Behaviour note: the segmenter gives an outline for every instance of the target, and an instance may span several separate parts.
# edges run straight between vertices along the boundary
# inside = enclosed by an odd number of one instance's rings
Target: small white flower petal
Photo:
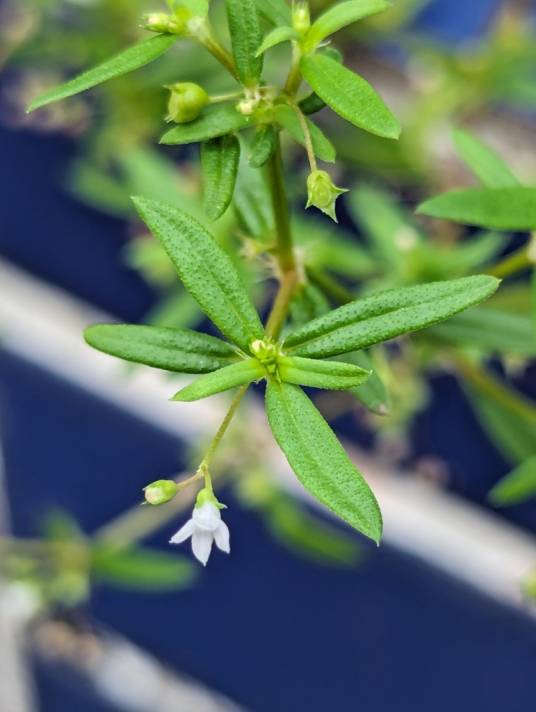
[[[193,535],[196,528],[195,522],[191,518],[174,534],[169,543],[175,544],[179,544],[183,542],[188,538]]]
[[[210,502],[207,502],[199,507],[195,507],[193,512],[192,517],[197,527],[210,532],[214,532],[218,527],[221,521],[221,515],[217,506]]]
[[[199,529],[196,529],[192,536],[192,551],[195,557],[205,566],[206,566],[208,560],[211,552],[213,541],[213,537],[212,532]]]
[[[230,535],[228,527],[223,521],[220,521],[219,527],[215,530],[214,535],[214,540],[218,548],[222,551],[228,554],[230,553]]]

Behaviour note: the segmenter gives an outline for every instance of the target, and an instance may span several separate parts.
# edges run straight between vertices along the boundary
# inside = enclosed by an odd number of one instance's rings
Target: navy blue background
[[[364,562],[355,570],[331,570],[295,559],[272,540],[256,517],[232,503],[226,515],[233,537],[232,557],[216,554],[192,590],[153,597],[98,587],[91,602],[91,615],[127,635],[171,665],[205,681],[256,712],[310,712],[363,708],[373,712],[393,711],[522,710],[535,698],[530,682],[536,659],[536,631],[533,623],[386,546],[368,549]],[[0,405],[15,533],[36,534],[40,520],[52,506],[68,509],[89,532],[135,502],[135,494],[147,481],[148,473],[175,471],[181,464],[181,444],[169,436],[6,353],[0,353]],[[63,139],[0,130],[0,178],[2,186],[0,253],[15,263],[126,320],[138,320],[152,303],[155,295],[120,259],[127,233],[122,223],[80,206],[60,189],[65,167],[76,148]],[[415,453],[438,454],[448,460],[452,473],[452,488],[482,505],[488,488],[507,468],[487,441],[453,379],[445,376],[434,380],[435,403],[414,429]],[[481,33],[497,0],[458,2],[433,2],[419,22],[448,41],[462,41]],[[43,712],[112,711],[64,671],[36,666]],[[533,504],[506,510],[502,515],[533,528],[536,520]],[[153,537],[151,544],[164,547],[177,522]],[[454,425],[464,440],[451,436]]]

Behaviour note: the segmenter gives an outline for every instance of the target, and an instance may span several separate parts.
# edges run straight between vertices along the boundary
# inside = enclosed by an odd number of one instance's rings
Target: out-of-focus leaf
[[[299,34],[291,26],[280,26],[275,28],[265,36],[257,51],[256,55],[261,55],[269,49],[284,42],[299,39]]]
[[[276,145],[277,131],[273,124],[267,124],[258,128],[251,146],[251,151],[249,159],[249,164],[254,168],[260,168],[270,159],[274,152]]]
[[[201,163],[203,174],[204,188],[203,195],[205,212],[210,220],[216,221],[224,214],[232,200],[240,157],[240,144],[237,138],[232,134],[209,140],[201,145]]]
[[[262,379],[266,376],[266,371],[257,359],[251,358],[227,366],[199,378],[179,391],[173,396],[172,400],[177,401],[189,402],[205,398],[218,393]]]
[[[147,324],[158,327],[191,328],[201,321],[202,317],[202,313],[195,301],[187,291],[181,288],[164,297],[157,305],[144,316],[144,320]]]
[[[296,328],[326,313],[329,309],[329,303],[319,288],[310,283],[305,283],[295,294],[291,303],[290,312],[293,325]]]
[[[362,384],[348,390],[368,409],[378,415],[388,415],[390,407],[390,399],[387,390],[376,369],[373,361],[367,351],[361,350],[359,351],[351,352],[344,355],[344,360],[354,363],[371,372],[370,377]]]
[[[129,196],[127,192],[118,181],[102,168],[89,160],[78,160],[70,167],[66,189],[77,198],[91,207],[108,214],[122,218],[129,214],[132,208]]]
[[[119,549],[97,545],[93,551],[92,564],[93,575],[98,579],[122,588],[136,589],[142,591],[163,591],[183,588],[191,584],[195,575],[194,567],[190,563],[174,554],[169,554],[159,551],[146,548],[139,548]]]
[[[249,236],[260,240],[272,237],[275,229],[269,189],[264,171],[253,168],[246,163],[242,162],[239,171],[234,197],[234,205],[241,227]]]
[[[344,27],[366,17],[382,11],[390,7],[391,3],[384,0],[348,0],[345,2],[338,3],[331,7],[316,19],[307,33],[305,40],[305,51],[309,51],[313,49],[325,39]]]
[[[232,105],[223,104],[213,106],[204,111],[199,118],[191,122],[178,125],[166,132],[159,142],[165,145],[180,145],[200,142],[242,130],[252,123],[251,118],[243,115]]]
[[[471,169],[486,188],[505,188],[519,186],[520,182],[513,174],[509,167],[497,153],[466,131],[458,130],[453,133],[453,137],[457,152],[464,161]]]
[[[299,118],[290,106],[281,104],[276,107],[274,114],[276,120],[283,128],[287,130],[294,139],[301,144],[305,146],[305,140]],[[317,125],[313,123],[310,119],[306,118],[307,125],[308,125],[315,154],[318,158],[324,161],[334,163],[336,156],[335,149],[329,140]]]
[[[42,94],[31,103],[27,111],[30,112],[56,101],[78,94],[106,81],[120,76],[142,67],[158,58],[163,54],[174,44],[177,39],[176,35],[166,35],[162,34],[149,38],[138,44],[131,47],[94,68],[81,74],[69,81]]]
[[[289,25],[291,22],[291,9],[286,0],[255,0],[259,13],[265,20],[273,25]]]
[[[418,206],[417,213],[449,220],[468,225],[474,225],[490,229],[505,230],[531,230],[536,228],[536,188],[524,187],[512,187],[514,188],[491,189],[479,188],[456,190],[448,192],[425,201]]]
[[[533,456],[516,467],[497,483],[491,490],[488,495],[489,500],[495,505],[506,506],[518,504],[536,496],[536,456]]]
[[[263,57],[256,53],[262,42],[262,34],[255,0],[225,0],[226,4],[228,24],[230,32],[234,59],[240,81],[246,86],[255,86],[258,82],[262,73]]]

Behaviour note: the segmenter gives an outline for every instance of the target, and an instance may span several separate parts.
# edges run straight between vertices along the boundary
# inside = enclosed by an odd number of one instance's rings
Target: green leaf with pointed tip
[[[274,117],[290,134],[300,144],[305,145],[305,140],[299,118],[291,107],[287,105],[282,104],[275,107]],[[307,124],[310,132],[314,151],[316,156],[323,161],[333,163],[336,158],[336,153],[332,144],[319,127],[306,117]]]
[[[256,56],[259,56],[266,52],[267,50],[284,42],[299,39],[300,35],[291,26],[280,26],[275,28],[266,35],[256,53]]]
[[[215,337],[186,329],[124,324],[97,324],[86,329],[84,333],[86,342],[95,349],[127,361],[138,363],[173,372],[192,373],[205,373],[217,370],[237,360],[237,354],[231,345]]]
[[[243,115],[232,105],[224,104],[213,106],[204,111],[199,118],[191,122],[178,125],[166,132],[160,140],[161,145],[180,145],[200,142],[242,130],[252,123],[251,118]]]
[[[195,577],[195,569],[189,562],[175,555],[143,547],[125,549],[97,544],[92,553],[92,572],[95,577],[108,583],[127,588],[148,591],[158,591],[179,589],[189,585]]]
[[[278,372],[282,381],[293,384],[330,390],[346,390],[364,383],[369,377],[371,372],[356,365],[335,361],[284,356],[278,360]]]
[[[266,407],[271,428],[277,441],[302,485],[315,497],[340,517],[361,532],[378,543],[382,532],[381,514],[374,495],[365,480],[353,464],[328,424],[303,391],[298,386],[269,379],[266,391]]]
[[[495,485],[488,494],[488,498],[494,505],[507,506],[518,504],[526,501],[536,496],[536,456],[533,456],[519,465],[510,472]]]
[[[28,108],[28,113],[56,101],[78,94],[106,81],[123,75],[142,67],[156,59],[166,52],[178,38],[174,35],[161,34],[150,38],[125,50],[94,68],[84,72],[71,80],[42,94],[33,101]]]
[[[300,65],[304,78],[321,99],[343,118],[356,126],[376,135],[391,139],[397,139],[400,134],[400,124],[379,95],[366,80],[351,71],[330,57],[323,55],[303,56]]]
[[[519,187],[495,189],[477,188],[450,191],[425,201],[418,206],[417,213],[465,224],[500,230],[529,230],[536,229],[536,188],[524,187]]]
[[[205,214],[214,222],[223,215],[232,201],[240,157],[240,144],[236,136],[231,134],[204,142],[201,147],[201,163],[203,178],[203,199]]]
[[[453,133],[454,144],[459,155],[486,188],[505,188],[519,186],[520,182],[513,174],[508,166],[498,154],[468,132],[456,129]]]
[[[234,59],[240,81],[246,86],[254,86],[258,84],[261,76],[263,64],[263,56],[256,53],[262,41],[262,32],[260,26],[257,8],[255,0],[226,0],[226,5],[228,22]]]
[[[491,296],[500,284],[498,279],[486,275],[476,276],[391,290],[351,302],[317,319],[289,334],[285,340],[285,353],[316,358],[336,355],[360,349],[414,331],[433,325]]]
[[[291,9],[285,0],[255,0],[259,14],[268,22],[274,25],[289,25],[291,22]]]
[[[249,161],[250,166],[257,168],[262,167],[272,156],[276,146],[277,131],[273,124],[267,124],[259,127],[256,132],[251,149]]]
[[[266,371],[257,359],[251,358],[225,367],[201,377],[179,391],[173,396],[172,400],[177,401],[189,402],[205,398],[215,394],[260,380],[266,376]]]
[[[230,258],[215,241],[211,235],[194,219],[170,205],[142,198],[134,198],[134,203],[140,215],[151,231],[160,241],[174,265],[182,281],[203,310],[226,337],[248,353],[251,341],[264,338],[264,331],[258,315]]]
[[[349,1],[339,3],[330,8],[317,18],[311,26],[305,38],[304,47],[305,52],[309,52],[325,39],[339,30],[353,23],[366,17],[380,12],[390,7],[391,3],[384,0],[347,0]]]
[[[367,409],[378,415],[384,416],[388,414],[390,409],[390,398],[386,388],[377,371],[374,367],[374,363],[367,351],[362,350],[344,354],[345,361],[350,361],[371,372],[370,376],[363,384],[350,389],[349,390]]]
[[[298,105],[303,114],[310,115],[316,113],[325,107],[326,103],[314,92],[313,92],[301,99]],[[320,51],[319,53],[330,57],[340,64],[343,62],[343,57],[341,52],[333,47],[328,46]]]

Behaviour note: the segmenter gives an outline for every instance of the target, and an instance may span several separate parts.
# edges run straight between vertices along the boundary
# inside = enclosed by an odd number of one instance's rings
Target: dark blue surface
[[[503,3],[502,0],[430,0],[425,8],[419,15],[416,22],[417,27],[431,36],[448,43],[457,43],[466,42],[477,39],[488,29],[491,18]]]
[[[362,567],[352,570],[325,569],[292,557],[270,539],[257,518],[230,502],[225,515],[231,529],[233,551],[230,557],[217,553],[195,587],[182,593],[150,596],[97,588],[91,612],[176,668],[187,672],[235,698],[255,712],[322,712],[333,709],[366,709],[374,712],[417,711],[451,712],[463,702],[463,709],[493,712],[524,709],[533,695],[531,680],[536,656],[536,628],[533,622],[487,600],[416,561],[385,546],[378,550],[371,546]],[[133,495],[153,474],[171,472],[178,466],[177,442],[114,408],[5,354],[0,354],[0,381],[9,489],[16,533],[32,534],[40,517],[53,505],[68,508],[89,531],[133,502]],[[69,708],[74,691],[67,678],[64,697],[58,692],[59,679],[44,675],[45,712],[60,712],[60,698]],[[179,521],[154,536],[152,542],[162,546]],[[98,712],[103,708],[86,704],[86,709]]]

